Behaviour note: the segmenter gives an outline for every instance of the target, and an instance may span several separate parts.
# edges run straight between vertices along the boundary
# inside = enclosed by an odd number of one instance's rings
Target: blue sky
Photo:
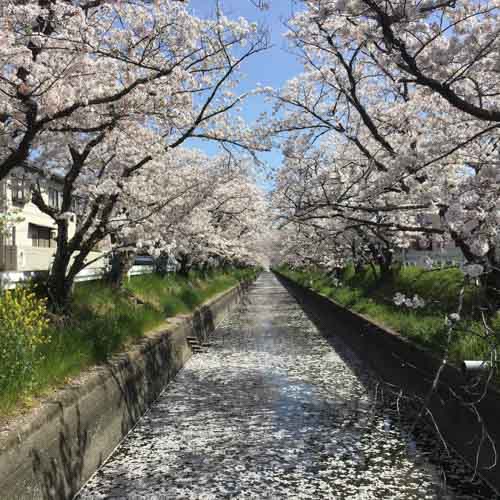
[[[284,23],[292,14],[292,0],[275,0],[271,2],[271,8],[266,11],[260,11],[248,0],[221,0],[221,5],[226,16],[232,18],[244,17],[250,21],[255,21],[265,25],[271,31],[271,48],[263,53],[254,56],[245,63],[242,68],[244,75],[240,91],[253,89],[259,84],[276,88],[281,87],[286,81],[302,71],[302,67],[295,56],[287,50],[285,41],[282,35],[286,30]],[[262,111],[268,110],[268,104],[261,95],[248,99],[243,108],[243,117],[251,123]],[[190,0],[190,8],[198,17],[212,17],[215,10],[215,0]],[[279,151],[274,151],[270,153],[262,154],[261,158],[274,167],[278,167],[282,160]],[[195,145],[209,153],[214,152],[214,147],[207,144],[198,143]]]

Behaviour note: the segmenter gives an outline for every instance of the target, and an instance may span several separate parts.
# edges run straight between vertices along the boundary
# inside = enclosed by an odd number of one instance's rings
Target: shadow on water
[[[80,499],[93,498],[175,498],[329,499],[393,499],[398,500],[495,498],[479,486],[463,480],[467,473],[457,467],[448,470],[441,457],[435,458],[436,441],[433,437],[426,443],[424,436],[409,437],[404,411],[400,417],[392,411],[391,403],[377,404],[374,395],[375,377],[340,339],[328,333],[332,330],[298,306],[294,298],[270,275],[265,275],[243,296],[239,307],[211,335],[209,352],[194,356],[112,457],[82,492]],[[440,477],[442,468],[447,470],[448,483],[444,485]]]
[[[307,484],[311,487],[323,476],[327,479],[332,475],[343,478],[336,488],[361,488],[373,481],[373,477],[365,472],[373,471],[376,452],[382,454],[385,430],[381,430],[382,421],[378,414],[364,410],[361,404],[356,414],[349,400],[326,400],[315,396],[313,388],[302,382],[291,382],[287,376],[270,376],[265,370],[240,370],[233,378],[218,379],[217,374],[208,372],[201,376],[194,370],[183,371],[183,387],[197,387],[188,393],[182,390],[171,393],[168,403],[157,405],[135,432],[134,439],[125,443],[114,457],[114,463],[127,463],[126,470],[138,470],[146,464],[148,470],[137,480],[116,481],[117,475],[124,475],[123,469],[110,463],[108,473],[113,479],[111,486],[97,482],[101,492],[108,495],[149,494],[168,491],[171,498],[181,498],[187,483],[194,494],[194,483],[213,492],[226,487],[234,496],[243,488],[263,498],[287,498],[287,496],[269,497],[265,494],[267,483],[278,483],[291,492]],[[417,457],[398,480],[410,482],[411,486],[401,498],[411,498],[419,492],[419,485],[411,476],[420,465]],[[399,464],[408,462],[406,448],[402,445],[393,450],[389,462],[394,472],[405,469]],[[378,485],[377,498],[384,498],[391,493],[392,484]],[[178,416],[173,408],[177,404],[191,409]],[[168,432],[176,432],[170,438],[171,454],[164,446]],[[439,488],[433,498],[441,498]],[[344,467],[350,463],[347,475]]]

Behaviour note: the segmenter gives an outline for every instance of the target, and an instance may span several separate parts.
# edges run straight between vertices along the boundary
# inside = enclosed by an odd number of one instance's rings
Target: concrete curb
[[[441,363],[439,358],[395,332],[378,324],[366,317],[348,309],[329,298],[299,284],[279,273],[275,272],[277,277],[303,307],[323,333],[333,332],[332,335],[338,335],[347,346],[383,381],[403,389],[406,394],[425,397],[432,385],[433,378]],[[481,429],[479,418],[484,421],[492,439],[500,454],[500,393],[493,388],[489,387],[481,402],[476,405],[477,413],[469,406],[459,402],[452,392],[458,395],[466,402],[472,402],[477,398],[465,390],[465,378],[455,366],[446,365],[442,373],[438,389],[430,401],[429,407],[443,436],[449,445],[474,468],[478,446],[481,441]],[[500,495],[500,461],[491,469],[494,456],[491,444],[486,439],[478,458],[478,472]]]
[[[115,355],[107,365],[97,367],[85,373],[74,383],[56,394],[26,418],[20,418],[8,431],[0,432],[0,498],[7,500],[70,500],[86,481],[99,467],[193,354],[185,337],[195,335],[203,341],[233,306],[239,303],[249,284],[245,283],[236,286],[210,300],[188,316],[180,316],[172,319],[168,328],[153,332],[137,344],[128,352]]]

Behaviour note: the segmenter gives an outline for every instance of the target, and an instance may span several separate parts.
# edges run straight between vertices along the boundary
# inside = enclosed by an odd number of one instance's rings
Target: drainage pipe
[[[466,375],[479,373],[486,372],[491,368],[491,363],[487,360],[467,360],[463,361],[461,365],[462,373]]]

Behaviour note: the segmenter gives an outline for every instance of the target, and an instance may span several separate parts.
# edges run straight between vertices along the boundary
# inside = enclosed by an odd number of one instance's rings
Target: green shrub
[[[114,352],[123,344],[125,339],[129,336],[131,331],[134,331],[134,325],[128,322],[134,318],[128,318],[110,315],[105,318],[95,318],[90,322],[86,323],[82,329],[81,334],[83,338],[87,338],[92,350],[92,357],[98,362],[106,361],[110,354]]]
[[[185,288],[181,293],[180,298],[184,304],[188,306],[189,309],[193,309],[200,304],[200,298],[199,294],[197,294],[195,290],[191,288]]]

